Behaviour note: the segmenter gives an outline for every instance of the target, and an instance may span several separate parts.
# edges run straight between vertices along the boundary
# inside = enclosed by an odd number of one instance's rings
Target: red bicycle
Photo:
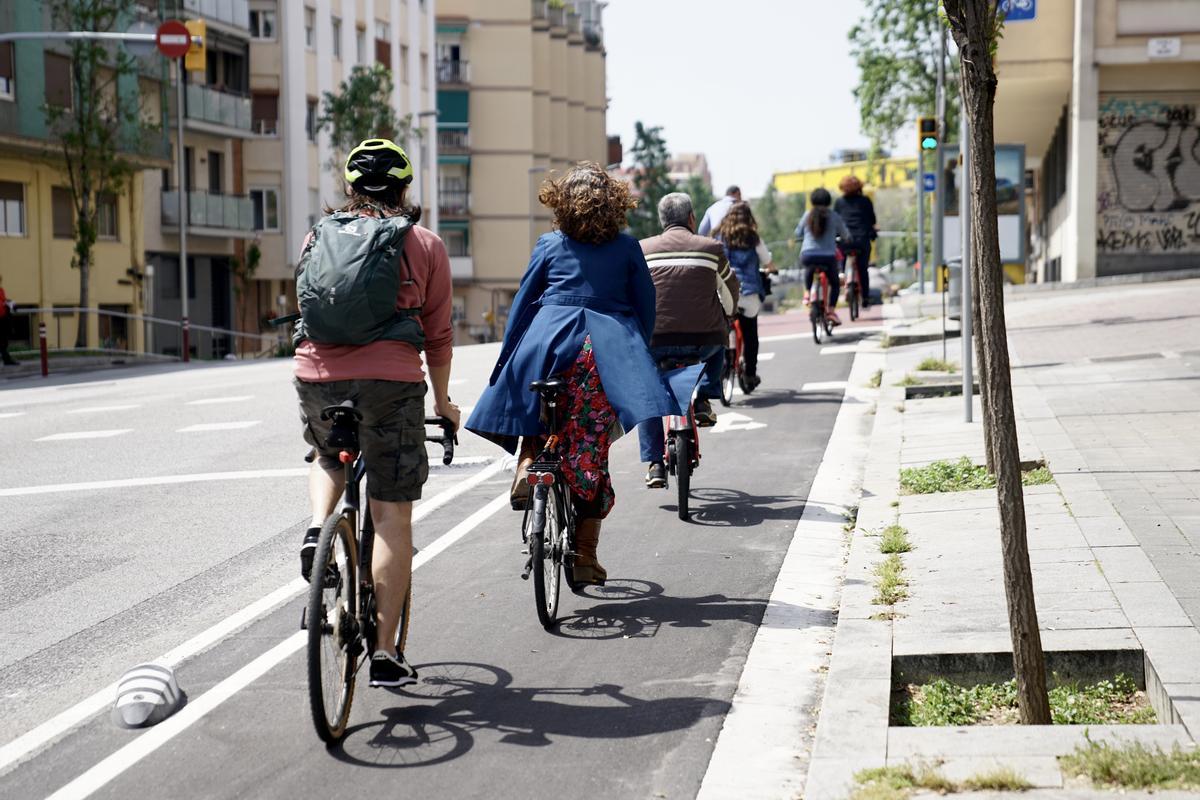
[[[753,388],[746,379],[743,335],[739,320],[736,316],[731,319],[729,333],[721,382],[721,395],[720,400],[723,406],[731,406],[735,384],[739,386],[744,394],[749,394]]]
[[[815,267],[816,274],[810,299],[810,319],[812,327],[814,342],[818,345],[831,338],[835,323],[830,315],[831,309],[828,305],[830,294],[829,282],[824,269],[820,267]]]

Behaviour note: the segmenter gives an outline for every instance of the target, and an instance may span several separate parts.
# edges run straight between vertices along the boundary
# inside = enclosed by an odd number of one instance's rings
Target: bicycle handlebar
[[[443,453],[442,463],[448,466],[453,462],[454,448],[458,441],[453,422],[443,417],[426,417],[424,425],[441,427],[442,436],[426,436],[426,442],[442,443]]]

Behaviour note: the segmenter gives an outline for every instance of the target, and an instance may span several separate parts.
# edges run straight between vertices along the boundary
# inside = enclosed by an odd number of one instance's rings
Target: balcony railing
[[[187,118],[238,129],[248,132],[252,130],[252,109],[250,97],[217,90],[210,87],[196,84],[188,84],[186,88],[186,102],[185,111]]]
[[[247,196],[219,194],[201,190],[188,191],[188,219],[190,228],[207,228],[240,231],[254,231],[254,218],[252,201]],[[161,222],[164,226],[175,227],[179,226],[178,207],[178,189],[162,190]]]
[[[470,81],[469,61],[445,59],[437,61],[437,82],[443,84],[466,84]]]
[[[566,21],[566,12],[564,7],[559,6],[557,7],[548,7],[547,12],[547,16],[552,27],[565,27]]]
[[[470,212],[470,194],[468,190],[458,189],[441,189],[438,194],[438,201],[439,213],[443,216],[467,216]]]
[[[181,4],[185,12],[192,16],[200,15],[212,20],[222,22],[237,28],[249,31],[249,15],[248,0],[181,0]]]
[[[567,27],[569,32],[575,34],[579,34],[581,31],[581,15],[574,11],[569,11],[566,16]]]
[[[533,19],[547,19],[547,0],[532,0],[532,15]]]
[[[470,138],[468,129],[445,129],[437,131],[437,145],[439,153],[459,153],[468,152],[470,148]]]

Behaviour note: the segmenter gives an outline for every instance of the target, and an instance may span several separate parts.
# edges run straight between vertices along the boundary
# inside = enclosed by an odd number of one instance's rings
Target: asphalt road
[[[464,434],[457,467],[434,470],[424,497],[460,493],[420,519],[414,543],[432,554],[414,576],[415,608],[407,653],[425,680],[408,691],[358,689],[348,737],[329,751],[315,737],[308,714],[303,650],[281,645],[297,632],[302,602],[298,594],[180,663],[177,673],[193,718],[165,738],[166,723],[148,734],[118,730],[105,713],[92,715],[24,760],[0,769],[0,797],[42,797],[68,784],[78,797],[307,797],[349,787],[372,794],[397,791],[429,797],[557,796],[694,797],[838,410],[853,354],[839,347],[820,355],[799,315],[764,319],[763,376],[762,388],[727,411],[718,428],[702,433],[703,464],[693,479],[693,521],[677,520],[673,493],[644,490],[634,435],[621,440],[611,453],[618,498],[600,545],[610,584],[578,598],[563,590],[563,622],[549,634],[537,623],[531,585],[520,580],[519,516],[505,509],[481,515],[468,531],[461,524],[505,492],[512,474],[488,465],[503,454],[479,438]],[[296,546],[307,523],[303,455],[287,361],[107,373],[48,382],[22,381],[0,392],[0,543],[5,571],[0,598],[0,748],[92,695],[134,664],[157,657],[296,579]],[[497,352],[495,344],[456,349],[452,394],[462,406],[474,404]],[[454,530],[463,535],[443,550],[429,545]]]

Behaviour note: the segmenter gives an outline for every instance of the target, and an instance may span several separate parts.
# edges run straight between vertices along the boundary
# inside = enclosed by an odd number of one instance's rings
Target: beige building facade
[[[459,342],[494,340],[502,335],[507,313],[537,236],[551,229],[550,213],[536,201],[538,185],[549,175],[583,159],[603,163],[607,153],[605,59],[600,2],[549,3],[544,0],[438,0],[436,45],[439,211],[437,230],[448,245],[454,278],[456,334]]]
[[[1200,268],[1200,31],[1200,3],[1193,0],[1039,0],[1034,19],[1008,22],[996,56],[999,81],[995,113],[997,144],[1023,144],[1033,189],[1028,207],[1030,224],[1030,274],[1040,281],[1067,281],[1140,272]]]

